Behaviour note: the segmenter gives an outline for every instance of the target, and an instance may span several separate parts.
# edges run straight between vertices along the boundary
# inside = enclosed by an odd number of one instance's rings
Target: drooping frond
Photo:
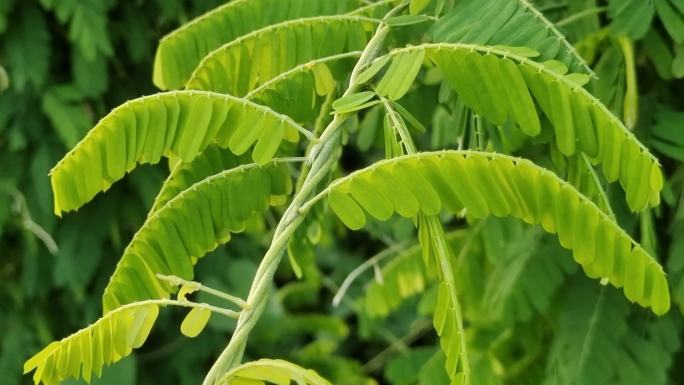
[[[288,385],[294,382],[299,385],[331,385],[331,383],[317,374],[315,371],[303,368],[287,361],[276,359],[261,359],[256,361],[245,363],[231,370],[223,377],[218,381],[218,385],[263,385],[267,384],[284,385]]]
[[[301,64],[317,59],[350,51],[361,50],[365,46],[376,23],[373,19],[356,16],[322,16],[288,21],[255,31],[220,47],[211,52],[199,63],[186,84],[186,88],[219,92],[242,96],[261,84]]]
[[[284,203],[283,196],[291,194],[292,184],[287,165],[275,161],[263,166],[252,164],[238,166],[203,179],[167,201],[148,218],[126,249],[113,274],[103,296],[103,309],[105,313],[125,304],[144,299],[166,298],[175,290],[157,281],[156,274],[173,275],[189,280],[193,278],[193,266],[197,260],[219,245],[229,241],[232,233],[240,232],[244,229],[245,223],[255,212],[265,211],[270,205]],[[225,157],[216,161],[228,165],[231,160]],[[162,201],[168,198],[161,196]]]
[[[452,385],[470,384],[470,366],[468,358],[466,338],[462,313],[457,291],[455,276],[455,257],[445,235],[443,227],[437,216],[419,215],[419,237],[424,261],[429,270],[435,269],[438,278],[437,299],[433,316],[433,325],[440,340],[440,346],[446,357],[445,368]]]
[[[299,138],[299,131],[306,131],[289,117],[274,112],[266,107],[241,99],[216,93],[196,91],[175,91],[140,98],[126,103],[115,109],[97,123],[93,129],[51,170],[51,181],[54,194],[54,210],[58,216],[64,211],[75,210],[90,200],[98,193],[107,189],[139,164],[158,162],[162,156],[175,155],[185,162],[192,161],[207,145],[215,143],[222,147],[228,147],[235,154],[243,154],[255,144],[252,157],[258,164],[264,164],[272,158],[282,140],[297,142]]]
[[[24,374],[36,369],[33,378],[35,384],[42,382],[46,385],[55,385],[70,377],[75,379],[82,378],[89,383],[93,373],[100,377],[103,366],[113,364],[131,353],[132,349],[139,348],[146,340],[157,318],[160,306],[156,303],[142,303],[125,306],[107,314],[91,325],[59,341],[54,341],[24,363]]]
[[[651,307],[656,314],[663,314],[669,310],[670,300],[666,279],[661,266],[608,216],[573,187],[552,173],[526,160],[497,154],[466,151],[445,151],[436,153],[423,153],[380,162],[334,182],[318,196],[327,195],[330,206],[343,223],[352,229],[361,229],[366,223],[365,211],[379,220],[386,220],[396,212],[403,217],[414,217],[419,213],[435,216],[443,208],[455,213],[465,207],[473,217],[480,218],[492,214],[499,217],[511,216],[532,224],[540,224],[548,233],[557,233],[561,246],[572,250],[575,259],[590,277],[604,278],[617,287],[623,287],[627,298],[645,307]]]
[[[226,151],[215,145],[210,145],[192,161],[185,163],[179,163],[171,172],[161,187],[149,212],[148,217],[155,213],[169,201],[179,194],[193,185],[211,176],[236,167],[250,163],[248,155],[236,155],[229,151]]]
[[[154,84],[161,89],[172,89],[181,88],[186,82],[197,65],[208,53],[224,44],[253,31],[266,26],[288,20],[307,17],[345,13],[357,8],[361,2],[360,0],[287,0],[236,0],[214,9],[186,24],[162,38],[156,52],[154,67]]]
[[[654,206],[658,204],[663,183],[659,162],[636,138],[604,105],[581,86],[589,78],[581,74],[566,74],[568,68],[556,61],[538,63],[517,54],[518,49],[500,48],[463,44],[427,44],[398,50],[392,53],[395,62],[417,50],[425,50],[427,55],[441,70],[451,85],[469,108],[497,125],[510,121],[518,125],[523,133],[534,137],[542,131],[535,101],[554,127],[555,141],[561,153],[569,156],[581,151],[591,157],[594,162],[601,163],[604,174],[609,182],[619,180],[627,194],[627,201],[631,209],[635,211],[644,209],[649,203]],[[392,76],[387,82],[404,82],[408,69],[386,73],[381,82]]]
[[[318,117],[321,106],[326,97],[335,91],[336,83],[344,80],[353,64],[359,57],[362,52],[356,51],[320,58],[297,66],[265,82],[248,93],[245,98],[266,106],[280,113],[288,115],[298,122],[312,122]]]
[[[573,72],[593,74],[593,72],[576,50],[543,14],[537,10],[526,0],[459,0],[453,8],[436,22],[431,31],[434,42],[464,43],[494,46],[498,45],[528,47],[535,49],[539,52],[541,61],[554,59],[563,63]]]

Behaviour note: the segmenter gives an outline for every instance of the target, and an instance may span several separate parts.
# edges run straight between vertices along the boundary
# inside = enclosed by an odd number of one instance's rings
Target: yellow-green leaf
[[[311,69],[314,75],[316,94],[323,96],[328,95],[334,92],[336,83],[334,79],[328,66],[324,63],[317,63]]]
[[[194,307],[188,314],[185,318],[182,324],[180,329],[183,334],[188,337],[193,338],[200,334],[208,322],[210,318],[211,314],[211,310],[207,308],[199,307]]]
[[[372,99],[375,95],[375,93],[371,91],[365,91],[341,97],[333,102],[332,105],[333,109],[337,111],[348,111],[365,103]]]
[[[411,15],[415,15],[418,14],[426,8],[431,2],[431,0],[411,0],[410,4],[409,5],[409,11]]]

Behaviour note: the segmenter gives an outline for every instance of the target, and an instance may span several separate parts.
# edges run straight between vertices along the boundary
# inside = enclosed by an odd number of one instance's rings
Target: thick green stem
[[[313,133],[317,136],[321,134],[330,115],[332,104],[336,93],[332,92],[326,96],[326,98],[321,107],[320,113],[319,114],[315,121]],[[300,191],[303,185],[306,180],[310,170],[310,165],[305,162],[300,169],[300,174],[298,177],[296,184],[295,191]],[[318,143],[310,142],[306,152],[309,153],[316,144]]]
[[[248,336],[260,317],[266,305],[268,293],[272,285],[272,278],[281,260],[288,241],[304,219],[304,214],[297,213],[304,199],[310,195],[317,184],[327,173],[334,163],[334,159],[326,149],[336,146],[335,135],[320,154],[327,159],[320,158],[314,163],[301,189],[296,195],[283,216],[274,233],[273,239],[256,272],[247,300],[248,307],[242,311],[231,340],[205,378],[204,385],[213,384],[221,375],[240,363]]]
[[[311,150],[309,156],[311,167],[301,187],[296,193],[292,201],[275,230],[272,242],[258,268],[251,288],[246,301],[249,306],[241,312],[234,333],[225,349],[220,355],[206,376],[203,385],[212,385],[219,379],[221,375],[240,363],[246,344],[248,336],[260,317],[266,305],[268,298],[268,293],[272,286],[272,278],[281,260],[288,241],[295,231],[304,220],[307,210],[300,210],[306,200],[310,198],[319,182],[329,173],[336,161],[338,153],[340,129],[350,115],[344,114],[336,114],[333,119],[324,130],[318,142]],[[388,26],[381,24],[367,45],[352,72],[349,85],[344,95],[352,94],[358,87],[353,83],[360,71],[372,61],[380,50],[388,33]]]

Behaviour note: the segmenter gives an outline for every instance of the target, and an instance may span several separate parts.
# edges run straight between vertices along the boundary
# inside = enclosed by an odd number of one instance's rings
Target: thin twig
[[[383,350],[363,365],[362,369],[366,372],[373,372],[381,368],[388,359],[397,352],[401,352],[402,351],[401,347],[406,347],[411,345],[415,341],[420,338],[423,334],[432,329],[432,321],[429,319],[423,319],[416,322],[413,327],[409,330],[407,334]]]
[[[404,241],[406,242],[398,243],[376,254],[365,261],[349,273],[340,286],[339,290],[336,292],[332,302],[333,306],[337,307],[341,302],[352,283],[365,271],[382,260],[393,255],[406,248],[410,244],[415,242]]]
[[[190,286],[194,290],[201,291],[219,298],[221,298],[235,304],[244,309],[250,307],[243,299],[206,286],[194,281],[188,281],[173,275],[166,276],[168,275],[156,274],[157,278],[174,286]]]
[[[572,23],[585,17],[604,12],[607,10],[607,7],[604,6],[600,7],[596,7],[584,10],[571,15],[555,23],[556,27],[564,27]]]
[[[19,190],[12,190],[11,194],[14,200],[13,209],[20,217],[22,227],[31,233],[44,244],[50,254],[55,255],[60,251],[57,244],[51,235],[41,226],[34,221],[31,215],[24,196]]]

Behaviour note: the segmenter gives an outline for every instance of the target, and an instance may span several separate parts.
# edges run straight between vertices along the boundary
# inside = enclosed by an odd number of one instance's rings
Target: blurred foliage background
[[[53,214],[48,172],[58,159],[81,138],[100,117],[128,99],[154,92],[151,80],[152,60],[159,37],[224,0],[0,0],[0,67],[0,88],[7,87],[0,95],[0,331],[0,382],[11,385],[30,382],[20,374],[23,361],[50,341],[58,339],[94,321],[100,313],[100,295],[125,245],[141,224],[168,169],[163,165],[141,168],[76,213],[58,219]],[[309,230],[302,239],[338,233],[338,239],[317,239],[315,265],[312,253],[305,254],[303,279],[297,281],[287,263],[277,275],[278,291],[249,343],[248,357],[282,357],[312,368],[340,385],[384,382],[399,385],[440,383],[430,373],[440,373],[441,364],[430,319],[431,295],[411,299],[383,312],[368,311],[363,293],[383,290],[371,271],[388,279],[403,270],[414,271],[418,251],[410,248],[414,230],[409,222],[396,220],[366,234],[346,233],[334,223],[323,224],[334,232]],[[651,355],[660,362],[641,374],[669,373],[654,384],[683,383],[684,371],[680,350],[681,324],[677,316],[664,318],[663,328],[615,293],[588,283],[557,255],[565,252],[538,231],[515,222],[491,219],[465,233],[453,233],[454,244],[488,262],[487,275],[504,284],[484,287],[468,282],[486,307],[471,310],[471,318],[493,320],[490,334],[483,326],[473,338],[476,373],[507,372],[507,384],[543,378],[534,365],[547,356],[562,362],[573,342],[586,337],[586,328],[598,305],[583,298],[607,302],[604,313],[617,316],[602,323],[606,331],[617,325],[636,332],[616,341],[632,356]],[[614,207],[618,220],[666,263],[675,302],[684,306],[684,99],[684,8],[677,12],[676,1],[609,0],[577,0],[568,2],[536,1],[549,19],[561,22],[561,29],[592,64],[602,81],[592,86],[601,100],[627,121],[635,120],[635,133],[658,154],[668,175],[663,207],[631,219],[625,207]],[[178,335],[179,314],[163,313],[149,341],[137,354],[106,370],[99,384],[198,384],[215,354],[225,344],[233,323],[213,319],[208,329],[194,341]],[[254,223],[250,230],[197,265],[197,280],[244,297],[269,238],[263,223]],[[407,106],[433,130],[425,145],[437,147],[453,144],[460,133],[450,134],[447,128],[457,120],[438,108],[421,106],[424,100],[433,100],[439,87],[425,87],[431,97],[406,100]],[[391,262],[366,273],[336,308],[330,301],[347,274],[371,256],[389,246]],[[382,115],[371,110],[360,123],[354,145],[365,152],[381,137],[374,132]],[[484,265],[463,262],[464,277],[478,281]],[[343,163],[351,169],[367,162],[351,146]],[[489,136],[510,151],[520,147],[495,130]],[[524,282],[552,277],[542,293]],[[654,333],[670,333],[662,344],[650,344]],[[551,345],[548,338],[554,327],[565,331]],[[564,305],[577,309],[571,317],[557,309]],[[572,165],[556,165],[556,170],[572,172]],[[628,36],[629,51],[618,35]],[[564,290],[570,284],[587,290]]]
[[[60,219],[52,214],[52,199],[48,173],[57,160],[83,136],[99,118],[127,99],[152,92],[151,73],[153,56],[157,41],[165,33],[219,3],[215,1],[14,0],[1,0],[0,5],[0,64],[7,72],[10,87],[0,94],[0,267],[0,326],[5,332],[0,340],[0,382],[7,384],[29,383],[30,378],[21,376],[22,362],[48,340],[60,338],[96,318],[100,311],[99,296],[123,249],[135,230],[141,225],[152,200],[164,177],[163,167],[141,169],[107,194],[107,201],[99,199],[86,209]],[[112,383],[135,383],[137,368],[145,362],[154,362],[181,348],[174,338],[162,339],[146,358],[141,356],[111,370]],[[186,372],[157,371],[154,382],[141,376],[139,383],[156,383],[161,380],[171,383],[190,383],[201,376],[188,366]],[[200,358],[207,350],[187,351],[188,363]]]

